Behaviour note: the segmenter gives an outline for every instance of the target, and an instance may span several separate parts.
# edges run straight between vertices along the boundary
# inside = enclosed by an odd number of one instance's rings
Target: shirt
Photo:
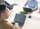
[[[25,7],[27,4],[29,8],[33,8],[34,10],[38,9],[38,2],[35,0],[34,0],[31,2],[30,0],[26,0],[28,1],[24,4]]]
[[[12,25],[8,23],[6,22],[8,21],[2,20],[4,21],[0,21],[0,29],[20,29],[20,27],[16,27],[16,28]]]

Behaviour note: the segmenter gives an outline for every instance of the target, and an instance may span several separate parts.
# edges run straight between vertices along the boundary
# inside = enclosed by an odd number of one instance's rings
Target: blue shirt
[[[38,9],[38,2],[35,0],[32,1],[32,2],[29,0],[27,0],[27,1],[24,6],[28,5],[29,8],[33,8],[34,10]]]

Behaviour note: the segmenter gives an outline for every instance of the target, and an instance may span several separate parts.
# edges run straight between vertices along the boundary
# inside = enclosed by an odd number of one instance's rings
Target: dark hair
[[[1,13],[5,11],[6,5],[2,4],[0,6],[0,16],[1,14]]]

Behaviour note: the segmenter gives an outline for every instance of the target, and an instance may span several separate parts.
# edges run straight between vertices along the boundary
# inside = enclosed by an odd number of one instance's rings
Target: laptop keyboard
[[[24,23],[25,22],[21,22],[17,21],[15,22],[18,23],[20,27],[22,27]]]

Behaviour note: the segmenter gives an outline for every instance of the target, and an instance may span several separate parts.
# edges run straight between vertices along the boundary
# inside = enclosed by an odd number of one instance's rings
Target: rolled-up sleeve
[[[35,6],[34,10],[38,9],[38,2],[36,0],[35,5]]]

